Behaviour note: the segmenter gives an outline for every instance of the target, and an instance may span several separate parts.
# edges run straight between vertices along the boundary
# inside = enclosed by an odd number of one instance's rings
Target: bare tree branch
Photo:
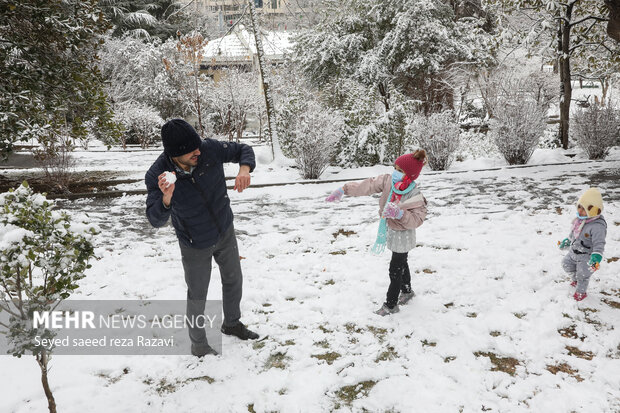
[[[589,20],[594,20],[600,22],[605,22],[609,21],[609,19],[600,17],[598,16],[589,16],[574,22],[568,22],[568,27],[573,27],[582,23]]]

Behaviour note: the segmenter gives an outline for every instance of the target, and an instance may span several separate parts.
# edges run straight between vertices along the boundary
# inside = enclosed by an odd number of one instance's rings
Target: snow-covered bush
[[[305,110],[309,102],[313,102],[318,105],[319,94],[301,77],[297,75],[295,67],[287,63],[272,75],[272,91],[277,115],[275,118],[275,125],[272,125],[276,131],[282,152],[286,156],[290,158],[295,158],[295,143],[297,138],[295,132],[298,120]]]
[[[25,181],[20,187],[0,195],[0,310],[9,314],[7,325],[0,324],[7,336],[9,347],[8,352],[18,358],[30,351],[40,366],[42,383],[47,397],[50,410],[55,412],[55,402],[47,380],[48,364],[52,350],[34,340],[35,335],[45,339],[52,339],[55,335],[54,331],[42,328],[33,328],[32,319],[34,311],[48,311],[61,300],[68,298],[74,290],[78,288],[78,281],[84,278],[84,272],[91,266],[87,263],[95,256],[91,241],[93,236],[98,233],[98,229],[83,222],[79,223],[72,222],[67,214],[54,209],[54,204],[46,200],[43,195],[34,193]]]
[[[447,170],[453,161],[456,153],[459,147],[460,135],[460,129],[454,118],[454,114],[450,111],[439,112],[427,116],[420,114],[416,115],[408,126],[408,130],[413,142],[421,148],[426,150],[428,157],[428,163],[432,170]]]
[[[146,148],[157,141],[160,135],[160,129],[164,122],[155,108],[149,106],[141,103],[133,102],[128,102],[117,105],[115,113],[115,121],[124,126],[125,130],[121,138],[121,143],[124,149],[127,144],[140,144],[142,148]]]
[[[336,143],[343,133],[344,123],[342,117],[339,113],[328,108],[315,101],[307,102],[307,108],[299,115],[291,132],[294,139],[293,150],[296,163],[302,176],[307,179],[315,179],[319,178],[331,161],[336,147]]]
[[[609,105],[604,107],[599,105],[594,104],[587,108],[576,112],[573,119],[573,131],[577,141],[578,146],[583,149],[590,159],[604,159],[609,152],[610,148],[616,144],[620,138],[620,112]]]
[[[296,138],[295,131],[296,124],[299,118],[306,107],[306,102],[298,97],[290,98],[284,105],[279,105],[276,120],[276,126],[277,133],[283,154],[288,157],[294,157],[294,151]]]
[[[475,159],[484,157],[489,158],[500,157],[501,155],[491,134],[482,133],[472,129],[464,131],[461,131],[460,138],[460,145],[457,154],[457,160],[469,158]]]
[[[502,105],[498,105],[495,110],[496,119],[491,124],[491,129],[497,146],[500,152],[510,165],[519,165],[527,163],[538,145],[540,137],[542,136],[546,127],[546,122],[544,112],[541,106],[537,103],[533,101],[522,101],[517,103],[511,102],[506,102]]]
[[[538,147],[540,149],[554,149],[559,148],[561,143],[558,139],[558,133],[556,128],[551,129],[548,125],[547,127],[543,132],[543,134],[539,140]]]

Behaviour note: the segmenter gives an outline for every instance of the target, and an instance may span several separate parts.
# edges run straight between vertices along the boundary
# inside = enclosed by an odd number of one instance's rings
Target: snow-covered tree
[[[492,133],[494,134],[495,142],[499,150],[510,165],[521,164],[526,164],[537,147],[540,139],[546,127],[546,117],[543,109],[539,104],[534,101],[528,100],[522,101],[505,101],[496,108],[496,118],[491,124]]]
[[[176,66],[181,69],[180,75],[190,77],[191,81],[184,84],[184,91],[188,97],[189,106],[196,117],[198,122],[198,133],[203,137],[205,132],[205,121],[206,113],[204,113],[205,107],[204,84],[206,81],[206,76],[200,73],[200,66],[204,53],[204,49],[208,42],[201,33],[196,30],[188,34],[180,36],[176,45],[177,53],[180,58],[177,62],[183,63],[185,67]],[[166,69],[172,71],[167,64]]]
[[[255,0],[248,0],[247,4],[256,51],[265,104],[265,109],[267,121],[267,139],[271,142],[273,159],[275,160],[282,157],[281,149],[277,133],[275,129],[276,119],[275,108],[272,96],[272,86],[269,77],[270,75],[267,69],[262,40],[262,36],[257,13],[255,6]]]
[[[72,177],[72,171],[76,163],[75,158],[71,155],[75,147],[75,143],[67,130],[61,131],[56,138],[46,141],[45,145],[38,147],[33,150],[34,159],[44,172],[45,176],[45,181],[52,187],[54,192],[63,193],[68,192],[69,185]]]
[[[114,108],[114,104],[131,100],[138,101],[146,101],[152,94],[153,83],[156,76],[164,70],[162,59],[161,41],[157,38],[149,42],[130,35],[126,35],[122,37],[114,37],[106,36],[105,41],[99,54],[99,68],[106,80],[106,91]]]
[[[593,103],[597,103],[601,105],[606,105],[611,98],[611,93],[612,84],[617,83],[620,79],[620,43],[615,43],[611,42],[604,47],[601,39],[606,35],[602,32],[602,27],[599,27],[598,34],[599,38],[597,41],[601,47],[585,48],[572,60],[574,78],[581,80],[579,81],[597,79],[601,88],[601,95],[600,99],[596,96]]]
[[[428,163],[432,170],[447,170],[453,161],[456,153],[459,147],[460,129],[452,111],[446,111],[427,115],[419,114],[415,116],[409,125],[408,128],[413,143],[426,151],[428,156]]]
[[[44,144],[57,139],[61,130],[68,131],[72,138],[85,137],[88,132],[84,126],[87,120],[96,119],[96,125],[103,133],[113,135],[116,131],[111,122],[112,113],[109,109],[103,89],[103,79],[97,68],[96,62],[101,36],[109,27],[101,11],[97,0],[78,1],[74,0],[56,1],[34,0],[14,1],[0,0],[0,123],[0,153],[7,154],[12,148],[13,142],[34,139]]]
[[[243,72],[237,69],[229,69],[224,71],[220,80],[212,84],[208,98],[210,114],[211,126],[216,134],[225,136],[232,141],[235,137],[238,141],[242,136],[245,129],[248,115],[254,115],[259,116],[262,108],[262,97],[259,88],[259,79],[255,72]]]
[[[95,256],[91,240],[99,229],[84,222],[72,222],[67,214],[54,209],[53,203],[47,201],[43,195],[35,194],[25,181],[20,187],[0,195],[0,310],[8,313],[8,324],[0,324],[7,336],[9,345],[9,353],[16,357],[20,357],[28,352],[33,354],[41,369],[41,380],[48,402],[49,412],[56,412],[56,404],[48,380],[48,365],[53,350],[35,341],[34,336],[50,339],[54,337],[55,332],[41,327],[34,329],[32,321],[34,311],[49,311],[62,300],[70,296],[90,266],[88,262]]]
[[[138,37],[146,38],[157,37],[164,40],[172,36],[178,31],[189,32],[191,20],[188,13],[193,11],[185,2],[170,0],[99,0],[100,7],[107,18],[113,25],[112,35],[116,37],[123,37],[128,34]]]
[[[345,125],[345,132],[337,143],[335,159],[336,164],[345,167],[369,166],[379,163],[382,143],[367,135],[375,130],[373,125],[385,115],[379,94],[375,89],[362,84],[352,79],[345,78],[326,87],[321,95],[327,104],[342,114]],[[304,98],[300,98],[300,104],[303,105]]]
[[[140,0],[136,1],[116,0],[99,0],[100,7],[114,27],[113,32],[114,36],[120,36],[126,33],[131,33],[132,35],[150,37],[146,29],[154,25],[158,21],[148,10],[152,5]]]
[[[393,105],[390,110],[377,116],[371,123],[359,129],[358,132],[348,139],[348,147],[344,149],[352,159],[355,164],[362,166],[367,166],[379,164],[392,164],[399,155],[403,154],[404,150],[410,143],[410,136],[407,131],[407,126],[411,119],[410,112],[401,102]]]
[[[474,80],[479,94],[483,102],[487,117],[492,118],[496,116],[496,111],[508,102],[514,104],[524,100],[534,101],[544,109],[548,109],[552,102],[557,100],[559,89],[557,82],[552,74],[541,72],[538,68],[534,71],[529,72],[521,68],[516,68],[505,65],[501,65],[491,70],[480,70],[475,73]]]
[[[568,149],[571,105],[572,101],[573,59],[591,54],[592,50],[607,49],[614,60],[618,59],[618,45],[605,35],[608,10],[603,2],[598,0],[573,0],[566,2],[558,0],[491,0],[499,8],[505,11],[523,16],[520,20],[528,23],[515,28],[503,23],[498,24],[506,28],[502,34],[502,38],[509,38],[516,33],[518,38],[534,53],[553,56],[559,74],[560,88],[559,102],[560,106],[560,119],[558,137],[564,148]]]
[[[440,110],[444,107],[452,108],[452,91],[444,86],[442,78],[451,67],[457,65],[485,65],[493,62],[494,44],[486,31],[487,20],[482,15],[459,18],[450,4],[440,0],[407,0],[403,1],[357,0],[335,1],[329,0],[322,23],[297,37],[296,58],[306,76],[317,86],[321,88],[344,77],[350,77],[376,89],[380,95],[387,112],[396,90],[407,98],[422,101],[425,112]]]
[[[161,60],[164,69],[157,74],[153,82],[152,95],[152,100],[147,100],[145,103],[149,104],[158,109],[162,118],[167,119],[174,117],[187,118],[193,113],[189,106],[190,96],[188,92],[191,88],[192,79],[188,74],[190,71],[186,64],[181,60],[177,51],[177,42],[173,39],[169,39],[161,45],[158,49],[162,55]],[[207,86],[207,81],[206,77],[201,77],[199,85],[202,89],[199,95],[205,98],[203,102],[206,106]]]
[[[574,117],[574,131],[573,136],[575,136],[579,147],[583,149],[590,159],[604,159],[609,152],[610,148],[620,141],[620,110],[617,109],[610,105],[602,106],[593,104],[588,108],[582,109],[577,112]]]

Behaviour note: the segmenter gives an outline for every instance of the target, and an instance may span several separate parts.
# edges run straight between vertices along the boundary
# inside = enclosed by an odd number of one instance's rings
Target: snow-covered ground
[[[293,182],[286,186],[249,189],[241,194],[230,192],[244,271],[243,321],[264,336],[259,342],[244,342],[224,336],[222,355],[198,361],[191,356],[57,356],[51,361],[50,381],[60,412],[225,412],[420,411],[424,412],[493,411],[611,412],[620,410],[620,160],[616,149],[611,161],[477,172],[431,173],[424,171],[418,181],[430,204],[428,219],[418,231],[419,246],[409,254],[416,298],[397,314],[383,318],[372,313],[385,299],[389,253],[376,257],[367,252],[375,237],[378,222],[376,197],[346,198],[336,205],[323,202],[338,183],[301,185],[295,169],[281,169],[259,164],[253,183]],[[151,229],[144,215],[144,196],[126,196],[122,198],[59,202],[71,211],[86,212],[103,230],[96,244],[98,256],[74,299],[184,299],[185,287],[177,243],[171,228]],[[556,242],[567,235],[577,196],[591,184],[603,189],[608,230],[606,256],[600,270],[592,278],[586,301],[575,303],[569,281],[562,271]],[[33,358],[2,356],[0,382],[0,412],[45,412],[47,404],[39,380],[39,369]],[[158,153],[117,154],[83,152],[93,167],[142,175]],[[357,178],[392,172],[388,166],[356,170],[329,169],[322,179]],[[552,152],[535,154],[536,162],[572,162]],[[221,298],[221,285],[215,268],[208,298]],[[503,166],[478,162],[467,169]],[[237,168],[231,165],[226,171],[233,176]],[[258,158],[267,156],[259,148]]]

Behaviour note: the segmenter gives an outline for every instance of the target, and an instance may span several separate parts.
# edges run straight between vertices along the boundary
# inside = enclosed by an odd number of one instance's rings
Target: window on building
[[[255,7],[262,8],[263,6],[263,0],[255,0]]]

